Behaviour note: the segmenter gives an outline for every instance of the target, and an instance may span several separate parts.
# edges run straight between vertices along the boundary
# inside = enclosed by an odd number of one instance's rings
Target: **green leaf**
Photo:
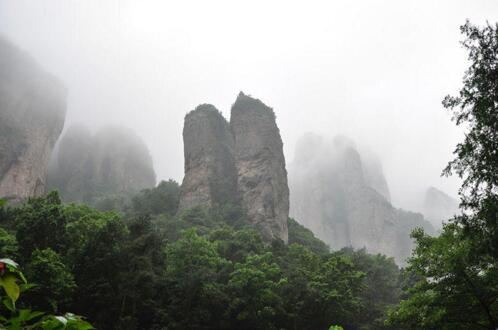
[[[36,311],[32,311],[29,309],[23,309],[19,311],[19,315],[18,317],[20,321],[24,322],[29,321],[33,319],[41,316],[45,314],[42,312]]]
[[[7,269],[9,272],[17,274],[22,281],[27,284],[27,281],[25,277],[21,271],[19,270],[19,266],[16,262],[11,259],[7,258],[2,258],[4,259],[0,259],[0,263],[4,263],[7,267]]]
[[[17,270],[19,266],[18,265],[16,262],[11,259],[7,258],[2,258],[1,260],[0,258],[0,263],[4,263],[8,266],[12,267],[16,270]]]
[[[15,275],[11,273],[8,273],[1,278],[0,279],[0,284],[4,289],[7,295],[12,301],[14,303],[16,302],[19,297],[20,293],[20,288],[16,282],[17,279]]]
[[[61,316],[55,316],[56,321],[57,320],[65,326],[66,325],[68,321],[65,317]]]
[[[16,272],[24,283],[25,284],[27,285],[27,283],[28,285],[27,280],[22,272],[18,271]]]
[[[20,284],[21,293],[22,292],[24,292],[29,290],[35,287],[37,287],[37,284],[33,283],[23,283],[25,284]]]
[[[4,298],[2,301],[3,305],[10,311],[13,312],[15,311],[15,307],[11,299],[9,298]]]

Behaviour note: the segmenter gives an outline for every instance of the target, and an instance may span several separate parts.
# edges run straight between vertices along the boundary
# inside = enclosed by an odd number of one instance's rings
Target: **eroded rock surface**
[[[183,132],[184,145],[185,173],[182,185],[182,190],[179,209],[182,210],[202,205],[210,207],[225,203],[238,203],[237,192],[237,173],[233,156],[234,140],[228,123],[219,111],[212,105],[205,104],[200,106],[186,115]]]
[[[231,110],[231,119],[229,125],[219,111],[210,105],[202,105],[186,115],[183,134],[185,162],[185,175],[182,185],[180,209],[185,209],[200,205],[209,206],[235,204],[245,211],[245,220],[260,231],[266,240],[280,239],[287,243],[288,239],[287,223],[289,208],[289,195],[282,141],[276,124],[273,110],[258,100],[240,93]]]
[[[243,206],[247,213],[248,221],[260,230],[267,239],[281,238],[286,243],[288,239],[287,221],[289,213],[289,193],[282,141],[273,110],[258,100],[240,93],[231,110],[231,118],[230,123],[235,140],[235,157],[238,174],[238,190],[242,200]]]
[[[412,229],[416,227],[423,227],[428,233],[434,233],[431,225],[419,214],[394,208],[382,194],[372,187],[366,177],[361,156],[352,142],[345,137],[337,137],[332,142],[312,134],[300,139],[296,151],[296,161],[290,166],[291,216],[309,228],[334,250],[350,246],[356,248],[365,248],[372,253],[380,253],[394,257],[398,264],[403,264],[411,252],[412,242],[409,236]]]
[[[0,198],[19,200],[32,196],[40,195],[45,191],[47,170],[53,148],[60,134],[64,124],[66,109],[66,90],[56,78],[42,70],[36,62],[28,55],[5,40],[0,39]]]

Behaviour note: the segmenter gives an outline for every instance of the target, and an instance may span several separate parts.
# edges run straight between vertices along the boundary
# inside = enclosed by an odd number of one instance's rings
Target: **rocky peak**
[[[143,189],[155,186],[155,174],[151,157],[145,143],[130,129],[112,126],[101,128],[93,136],[85,126],[71,126],[65,133],[61,139],[49,172],[49,182],[50,188],[59,190],[64,200],[74,202],[85,202],[95,206],[98,199],[113,195],[125,195],[135,193]]]
[[[45,190],[47,170],[52,151],[64,125],[66,109],[66,90],[56,78],[42,70],[38,64],[28,55],[5,40],[0,39],[0,198],[22,199],[42,194]]]
[[[394,257],[399,264],[404,264],[406,257],[410,255],[412,244],[409,233],[416,227],[423,227],[429,233],[434,233],[431,225],[419,214],[394,208],[386,198],[371,186],[365,174],[363,158],[351,141],[343,137],[330,140],[307,136],[297,144],[299,148],[296,152],[296,159],[290,167],[291,207],[291,216],[309,228],[333,249],[337,250],[344,247],[365,248],[372,253],[380,253]],[[304,155],[306,160],[298,159]],[[298,152],[303,149],[305,153]]]
[[[152,158],[145,142],[131,129],[125,127],[115,126],[107,126],[97,131],[93,139],[95,147],[94,153],[96,168],[96,172],[97,182],[105,187],[104,192],[105,190],[116,193],[130,193],[137,192],[143,189],[154,187],[156,182],[156,176],[154,171]]]
[[[287,243],[288,237],[287,221],[289,213],[289,193],[282,140],[275,119],[274,111],[259,100],[241,93],[232,107],[230,124],[235,140],[235,158],[238,175],[238,189],[249,222],[263,233],[266,239],[280,238]]]
[[[386,178],[385,178],[382,164],[377,156],[370,152],[362,151],[362,159],[364,178],[366,184],[374,189],[379,193],[389,202],[391,202],[390,192]]]
[[[274,112],[261,101],[246,95],[241,92],[232,107],[230,125],[226,121],[218,110],[211,105],[201,105],[186,115],[183,134],[184,141],[185,175],[182,186],[180,210],[200,205],[210,206],[229,203],[241,206],[245,211],[247,221],[261,232],[265,239],[269,241],[277,238],[287,242],[288,238],[287,224],[289,203],[289,196],[282,141],[275,120]]]
[[[236,187],[237,181],[235,164],[233,155],[234,141],[228,123],[219,111],[213,106],[209,104],[202,104],[186,115],[183,132],[185,166],[185,175],[182,185],[182,190],[179,209],[182,210],[201,205],[210,206],[226,202],[235,203],[237,199],[237,192]]]
[[[442,191],[434,187],[429,187],[425,193],[423,207],[422,211],[424,214],[431,222],[436,228],[441,228],[443,220],[444,222],[451,218],[458,214],[459,208],[459,204],[457,200],[451,197]]]

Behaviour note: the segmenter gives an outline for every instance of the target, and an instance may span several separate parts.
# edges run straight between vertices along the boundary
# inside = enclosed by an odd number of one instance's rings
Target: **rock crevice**
[[[240,206],[244,210],[247,222],[260,231],[266,240],[280,239],[287,243],[288,237],[287,223],[289,208],[289,195],[283,150],[283,145],[273,110],[260,101],[244,94],[241,92],[232,106],[230,124],[225,120],[220,112],[211,105],[201,105],[186,115],[183,134],[184,142],[185,170],[179,209],[185,209],[200,205],[211,207],[217,205],[231,204]]]
[[[183,132],[184,146],[185,170],[186,174],[182,184],[182,191],[180,203],[180,209],[186,209],[201,205],[213,206],[225,203],[237,203],[237,176],[233,154],[234,140],[228,123],[219,111],[213,105],[205,104],[200,106],[186,115]]]

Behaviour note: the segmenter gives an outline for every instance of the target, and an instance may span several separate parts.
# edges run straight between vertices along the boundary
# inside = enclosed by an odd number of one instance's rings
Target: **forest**
[[[0,204],[0,263],[1,304],[0,309],[0,329],[310,329],[497,329],[498,322],[498,24],[479,27],[467,22],[461,29],[470,64],[458,95],[444,97],[443,106],[452,114],[455,124],[465,128],[466,134],[454,151],[454,158],[443,171],[443,175],[456,175],[464,180],[460,190],[460,215],[446,221],[439,235],[431,236],[419,228],[411,233],[416,244],[405,268],[400,268],[391,257],[351,248],[332,251],[309,230],[292,218],[288,219],[288,244],[276,239],[269,243],[245,221],[246,212],[233,204],[220,202],[210,207],[199,206],[179,210],[181,186],[173,180],[160,182],[155,188],[145,189],[106,208],[97,208],[81,203],[64,203],[56,190],[13,206],[2,200]]]

